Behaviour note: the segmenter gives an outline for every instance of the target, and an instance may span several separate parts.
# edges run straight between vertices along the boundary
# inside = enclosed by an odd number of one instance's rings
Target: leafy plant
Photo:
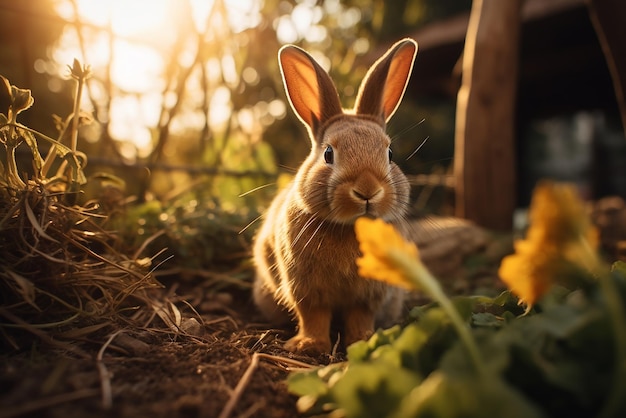
[[[209,197],[200,192],[189,191],[165,201],[153,200],[130,207],[111,218],[115,229],[120,233],[123,242],[132,248],[137,248],[148,238],[152,237],[147,248],[149,253],[156,253],[162,249],[167,249],[160,258],[173,257],[178,274],[201,275],[226,269],[237,268],[241,260],[246,258],[250,251],[248,243],[251,241],[253,228],[245,228],[259,215],[248,210],[240,209],[227,210],[217,198]],[[243,279],[234,282],[243,283]]]
[[[78,192],[81,185],[87,182],[82,168],[86,162],[86,157],[77,151],[77,140],[79,120],[90,121],[89,117],[80,114],[78,106],[83,85],[90,74],[89,68],[81,66],[79,62],[75,60],[74,65],[70,68],[72,77],[78,81],[78,86],[75,99],[75,111],[64,121],[57,117],[59,128],[59,136],[56,140],[17,122],[17,115],[29,108],[35,103],[29,89],[22,89],[12,86],[6,78],[0,76],[0,101],[9,105],[0,114],[0,140],[6,149],[6,166],[4,176],[0,178],[0,185],[4,186],[3,191],[13,195],[28,186],[20,174],[17,165],[15,151],[22,142],[26,143],[32,154],[33,175],[29,180],[35,183],[46,185],[50,183],[65,186],[63,190],[74,194]],[[44,140],[51,144],[50,150],[45,159],[40,155],[37,138]],[[60,158],[62,162],[55,175],[50,176],[49,171],[56,158]],[[70,123],[71,148],[61,143]],[[67,168],[69,174],[67,178],[62,178]]]
[[[77,321],[86,320],[91,325],[84,328],[84,334],[74,330],[73,335],[82,335],[96,330],[112,320],[131,320],[126,311],[136,320],[141,318],[134,309],[135,305],[153,306],[151,298],[142,290],[161,286],[150,273],[151,259],[142,256],[138,250],[131,257],[116,251],[118,237],[103,227],[109,213],[97,200],[78,205],[77,200],[87,182],[83,169],[87,159],[77,148],[79,125],[90,121],[89,116],[80,112],[79,103],[82,88],[91,72],[76,60],[69,71],[77,84],[74,111],[64,119],[56,117],[59,133],[58,139],[53,139],[18,122],[18,115],[34,104],[30,91],[12,86],[4,77],[0,78],[0,103],[5,104],[0,113],[0,140],[6,151],[0,170],[0,315],[4,319],[0,324],[0,333],[12,348],[19,348],[20,343],[9,331],[17,329],[26,330],[41,337],[44,330],[62,332],[65,325],[77,326]],[[30,151],[29,169],[18,166],[15,149],[25,143]],[[40,154],[39,140],[50,143],[49,151],[45,158]],[[69,136],[70,146],[61,143]]]
[[[527,239],[516,244],[517,253],[504,260],[500,273],[513,288],[496,298],[469,296],[450,300],[440,290],[436,281],[413,254],[415,250],[385,225],[377,221],[365,220],[357,222],[356,229],[363,255],[357,262],[362,275],[380,280],[390,280],[409,288],[420,288],[433,298],[434,303],[413,309],[409,325],[379,331],[368,341],[359,342],[347,348],[349,361],[291,375],[288,382],[290,391],[299,396],[298,407],[304,414],[358,417],[481,417],[489,416],[532,417],[588,416],[617,417],[626,413],[626,331],[624,309],[626,302],[626,264],[618,262],[610,269],[603,264],[594,248],[594,237],[581,205],[570,187],[545,182],[538,187],[531,208],[531,226]],[[527,302],[527,310],[521,310],[513,302],[517,295]]]

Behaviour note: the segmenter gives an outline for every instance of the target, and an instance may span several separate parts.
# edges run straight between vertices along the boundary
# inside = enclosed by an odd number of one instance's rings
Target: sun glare
[[[166,81],[166,68],[174,57],[183,65],[188,65],[195,52],[173,49],[180,35],[192,29],[200,33],[207,31],[217,31],[217,20],[212,28],[208,23],[214,4],[214,0],[112,0],[108,1],[78,0],[74,2],[67,0],[57,0],[57,13],[69,22],[78,21],[82,22],[80,37],[74,25],[68,25],[52,57],[66,75],[66,66],[75,58],[92,67],[95,75],[101,79],[108,73],[113,87],[111,105],[109,132],[114,139],[135,145],[135,150],[130,153],[128,145],[122,148],[126,157],[133,158],[146,154],[152,146],[148,128],[155,127],[154,118],[144,116],[158,114],[163,104],[164,98],[154,92],[163,93]],[[227,18],[228,27],[224,33],[236,33],[259,24],[262,0],[223,0]],[[211,113],[206,117],[212,122],[222,126],[232,109],[230,99],[221,90],[212,101]],[[219,69],[222,78],[230,84],[238,82],[233,57],[221,57]],[[112,99],[117,94],[125,95],[124,99]],[[94,92],[104,92],[103,88],[93,88]]]

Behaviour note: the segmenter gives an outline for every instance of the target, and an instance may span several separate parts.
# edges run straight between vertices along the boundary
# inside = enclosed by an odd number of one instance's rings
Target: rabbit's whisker
[[[251,221],[238,232],[239,236],[240,235],[242,234],[254,224],[262,218],[263,218],[263,215],[259,215]]]
[[[415,155],[424,145],[430,138],[430,136],[427,136],[413,152],[407,157],[406,157],[405,161],[407,161]]]
[[[268,187],[276,185],[276,183],[267,183],[269,184],[262,185],[242,193],[239,196],[238,194],[238,198],[241,198],[258,191]]]
[[[421,120],[410,125],[394,135],[391,139],[392,143],[396,141],[396,140],[415,128],[425,122],[425,118],[422,118]]]

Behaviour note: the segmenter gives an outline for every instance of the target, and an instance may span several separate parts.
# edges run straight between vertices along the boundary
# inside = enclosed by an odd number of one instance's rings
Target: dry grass
[[[152,259],[137,252],[128,256],[120,251],[123,247],[114,234],[101,226],[107,214],[101,213],[95,201],[82,206],[65,204],[61,199],[63,194],[51,192],[49,188],[31,181],[25,189],[4,193],[0,202],[0,286],[0,314],[2,321],[0,328],[4,341],[14,349],[20,349],[20,342],[14,336],[24,330],[39,337],[47,335],[57,340],[79,338],[97,330],[104,324],[146,324],[153,316],[157,293],[150,291],[162,287],[152,274]]]
[[[0,162],[0,342],[16,351],[32,345],[32,335],[55,346],[84,338],[110,324],[147,325],[155,315],[153,307],[161,298],[153,290],[162,287],[153,276],[153,258],[143,255],[144,245],[130,255],[115,234],[104,227],[105,221],[113,209],[107,202],[102,206],[96,201],[77,204],[87,182],[83,169],[88,157],[77,149],[79,126],[92,120],[80,110],[81,91],[92,72],[76,60],[68,70],[76,85],[73,112],[65,118],[55,117],[58,130],[58,139],[53,139],[18,122],[18,115],[34,104],[30,90],[11,85],[7,79],[0,75],[0,101],[6,106],[0,109],[0,141],[5,151]],[[26,170],[17,162],[16,149],[21,146],[28,148],[32,159],[20,163],[31,168]],[[50,146],[44,158],[40,152],[39,141],[46,141]],[[65,348],[78,354],[80,349],[66,343]]]
[[[308,368],[321,362],[326,363],[332,358],[314,359],[285,352],[281,345],[293,330],[272,329],[262,322],[250,304],[247,291],[240,290],[229,293],[232,299],[217,295],[207,297],[211,302],[196,312],[187,307],[170,317],[167,326],[155,324],[149,327],[126,326],[106,326],[94,332],[78,352],[46,346],[0,357],[0,386],[8,389],[0,397],[0,418],[44,414],[51,417],[112,416],[128,417],[141,416],[182,416],[243,417],[264,416],[291,417],[296,415],[296,398],[288,393],[284,381],[290,370]],[[161,306],[167,311],[174,306],[167,303]],[[172,322],[180,318],[179,327]]]

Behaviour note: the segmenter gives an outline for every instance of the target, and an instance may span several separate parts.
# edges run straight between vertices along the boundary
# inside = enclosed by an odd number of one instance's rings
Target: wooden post
[[[455,175],[456,209],[457,216],[471,220],[484,227],[499,230],[509,230],[512,226],[512,216],[516,205],[515,140],[515,109],[518,75],[520,19],[521,0],[474,0],[471,12],[464,50],[462,83],[457,100],[454,171]]]

